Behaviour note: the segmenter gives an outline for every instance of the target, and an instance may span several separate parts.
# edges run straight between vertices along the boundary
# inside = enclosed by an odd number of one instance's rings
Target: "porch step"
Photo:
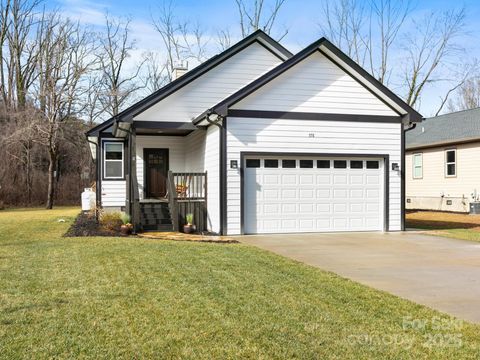
[[[140,220],[143,230],[148,231],[172,231],[173,227],[170,212],[168,207],[168,203],[164,202],[157,202],[153,203],[140,203]]]
[[[146,231],[150,231],[167,232],[172,232],[173,230],[173,226],[171,225],[143,225],[143,230]]]

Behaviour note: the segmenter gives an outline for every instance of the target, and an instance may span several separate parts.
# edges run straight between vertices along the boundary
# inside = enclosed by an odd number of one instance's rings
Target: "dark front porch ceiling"
[[[134,126],[136,130],[136,135],[173,135],[182,136],[187,135],[198,128],[190,122],[179,122],[147,121],[134,121]]]

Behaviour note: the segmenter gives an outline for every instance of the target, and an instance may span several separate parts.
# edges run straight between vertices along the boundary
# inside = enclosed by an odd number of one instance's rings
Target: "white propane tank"
[[[85,188],[81,195],[81,199],[82,211],[88,211],[94,208],[96,200],[96,195],[92,188]]]

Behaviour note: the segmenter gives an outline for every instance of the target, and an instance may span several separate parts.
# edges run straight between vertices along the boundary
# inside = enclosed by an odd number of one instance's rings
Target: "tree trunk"
[[[46,209],[52,209],[53,207],[54,198],[55,190],[55,172],[56,158],[56,154],[51,149],[49,152],[49,158],[48,179],[48,183],[47,200]]]

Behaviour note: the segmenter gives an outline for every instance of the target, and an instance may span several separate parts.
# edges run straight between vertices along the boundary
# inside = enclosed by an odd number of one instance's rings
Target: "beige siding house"
[[[439,210],[444,211],[469,212],[470,203],[480,199],[480,109],[474,109],[439,116],[427,119],[406,133],[406,209]]]

